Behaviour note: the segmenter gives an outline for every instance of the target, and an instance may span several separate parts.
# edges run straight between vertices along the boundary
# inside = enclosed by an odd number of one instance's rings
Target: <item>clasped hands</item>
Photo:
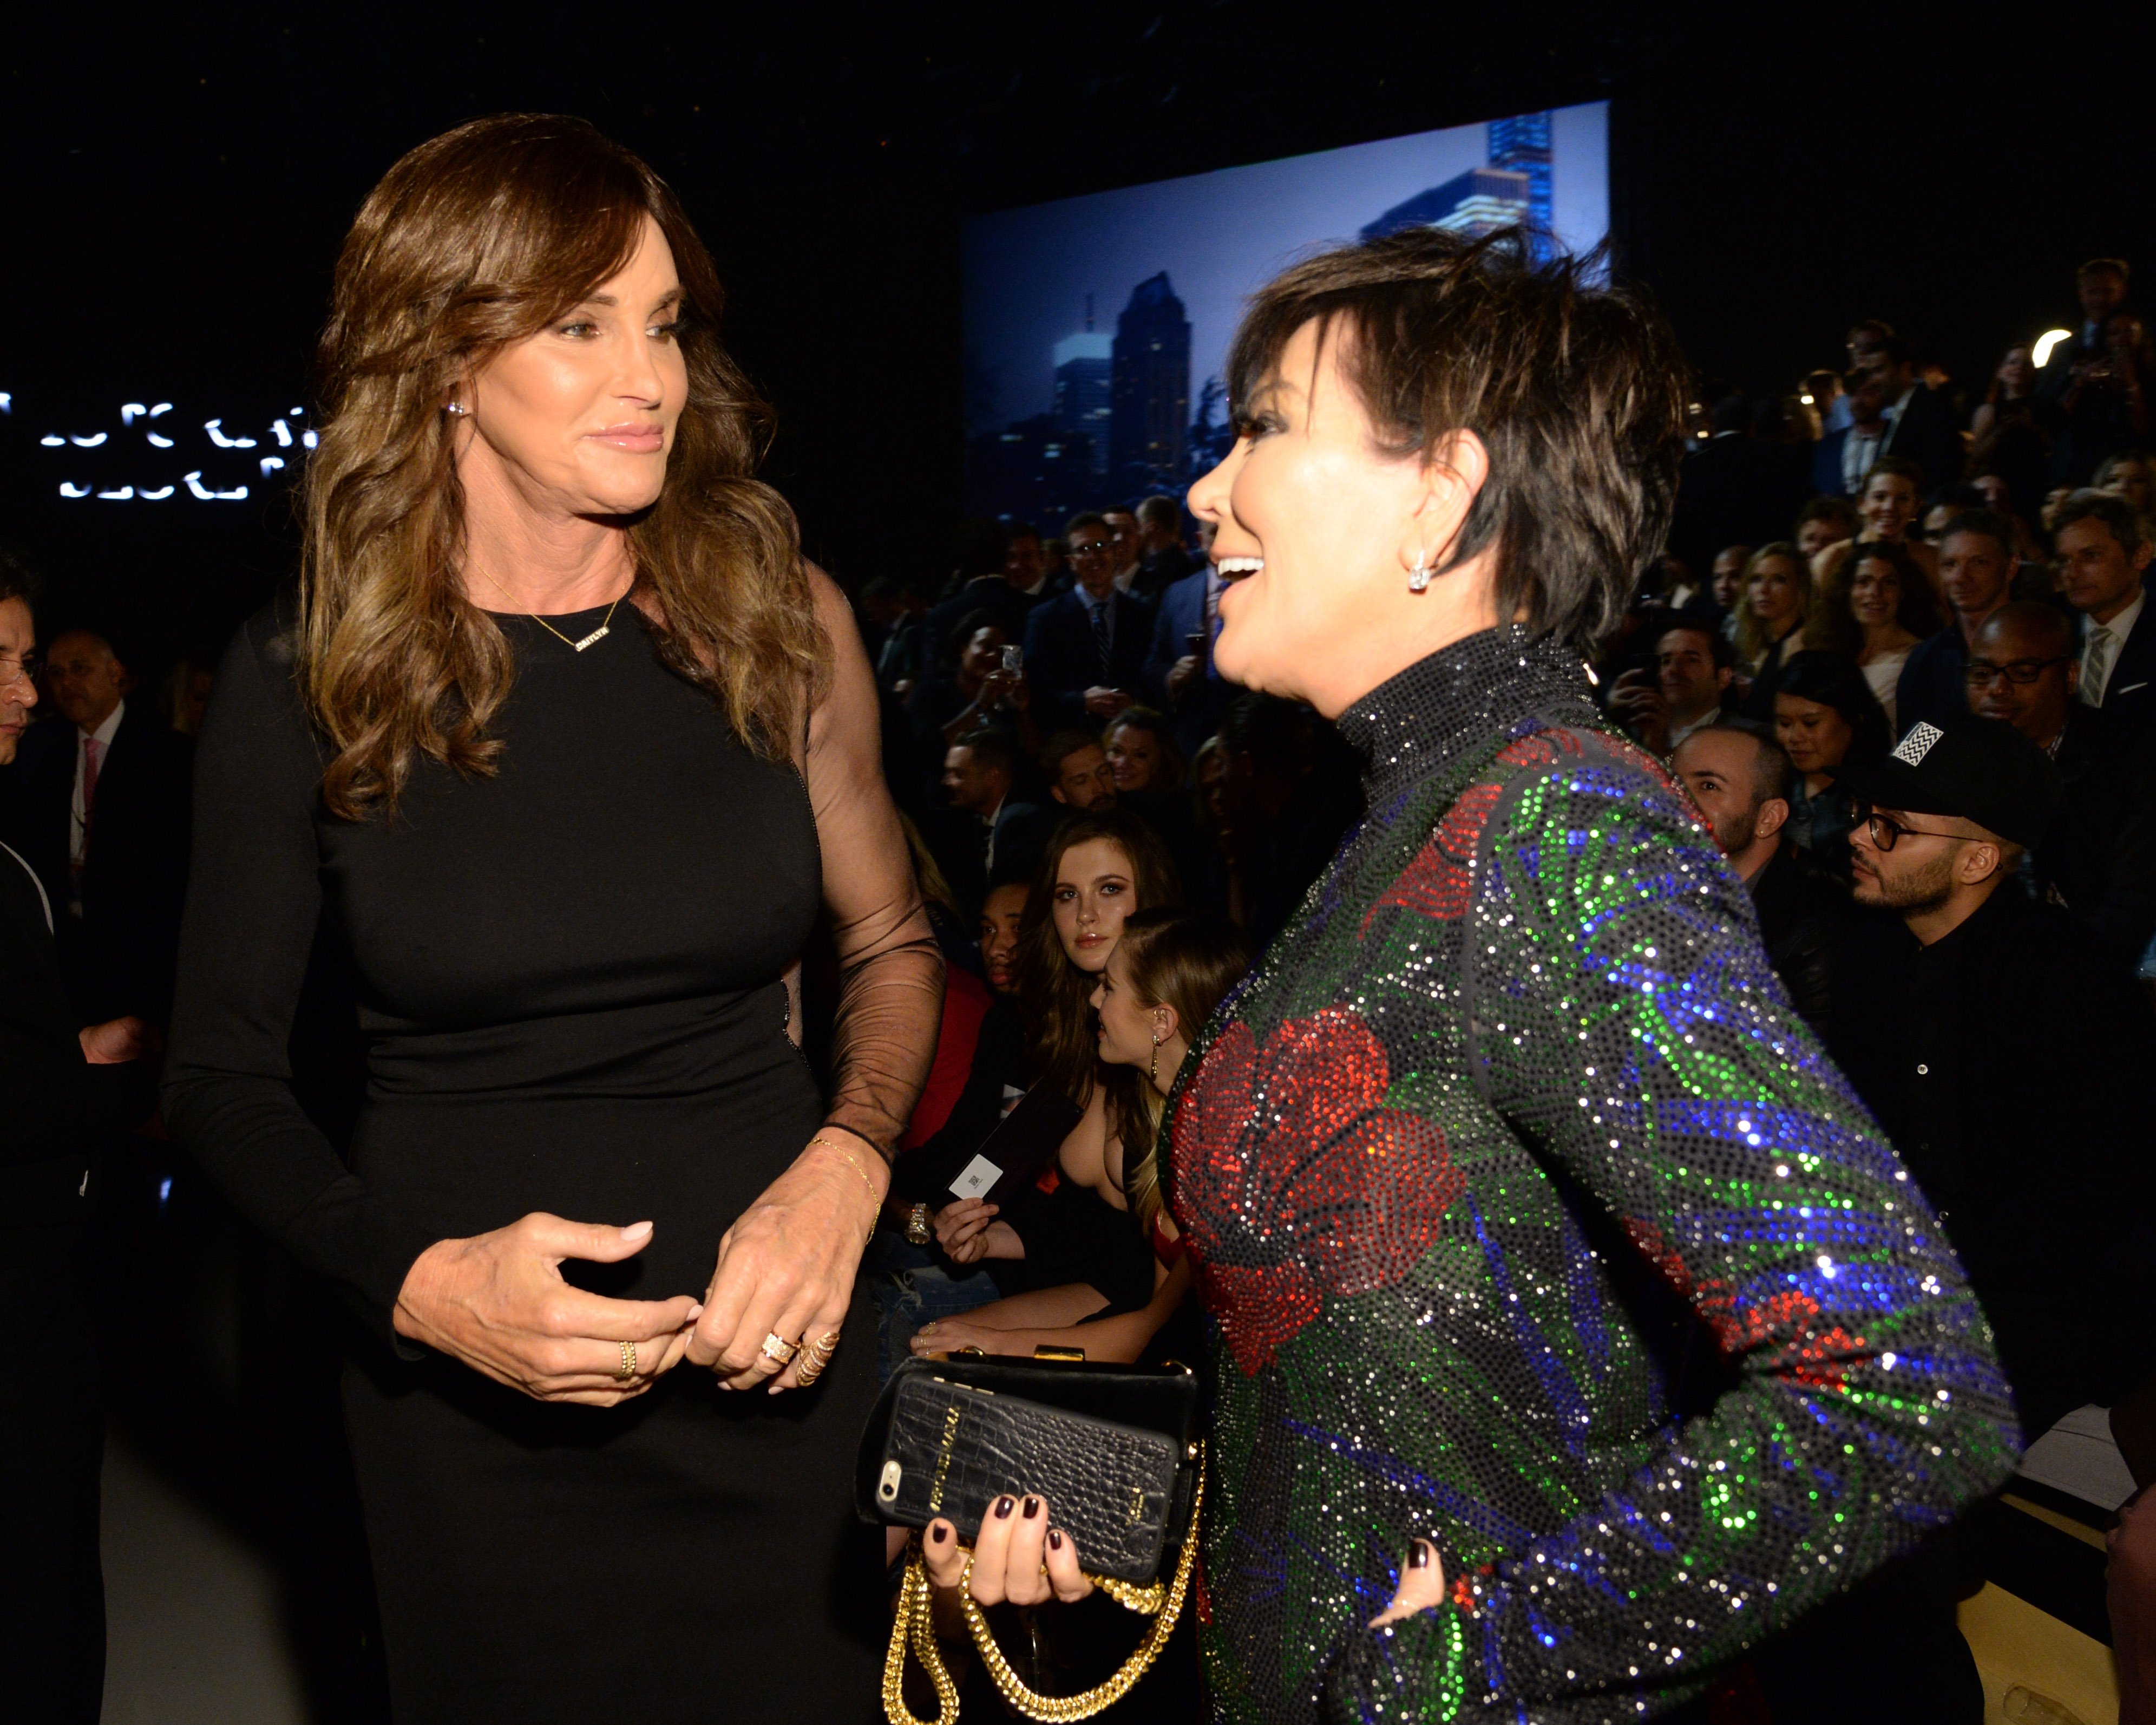
[[[730,1390],[766,1386],[773,1394],[799,1385],[807,1351],[782,1361],[762,1350],[767,1334],[796,1345],[839,1332],[844,1321],[859,1263],[888,1183],[888,1167],[866,1142],[820,1136],[726,1231],[705,1296],[642,1301],[608,1298],[574,1287],[560,1273],[564,1260],[620,1262],[644,1250],[654,1235],[649,1221],[619,1228],[534,1213],[489,1234],[439,1242],[421,1255],[407,1275],[393,1316],[395,1330],[536,1399],[611,1407],[644,1393],[681,1361],[711,1370]]]

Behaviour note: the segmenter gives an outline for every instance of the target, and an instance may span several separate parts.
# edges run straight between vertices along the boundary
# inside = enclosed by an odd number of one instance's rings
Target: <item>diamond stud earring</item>
[[[1419,553],[1417,562],[1410,572],[1408,584],[1411,592],[1419,593],[1425,591],[1430,583],[1432,574],[1425,555]]]
[[[445,410],[450,414],[462,416],[468,410],[459,403],[452,401],[445,403]]]

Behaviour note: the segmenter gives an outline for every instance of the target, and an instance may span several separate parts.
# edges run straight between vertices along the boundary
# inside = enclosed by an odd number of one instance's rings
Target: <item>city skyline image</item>
[[[1537,233],[1537,251],[1586,252],[1602,241],[1608,228],[1607,104],[1597,103],[1519,116],[1000,212],[968,222],[963,240],[968,510],[1034,520],[1051,531],[1070,511],[1154,490],[1180,490],[1224,445],[1225,401],[1219,377],[1245,299],[1291,260],[1326,245],[1423,224],[1471,234],[1522,221]]]

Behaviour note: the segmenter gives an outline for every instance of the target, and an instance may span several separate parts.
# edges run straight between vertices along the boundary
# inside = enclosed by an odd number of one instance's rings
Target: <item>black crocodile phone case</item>
[[[940,1515],[970,1538],[998,1497],[1034,1493],[1047,1499],[1054,1523],[1071,1535],[1086,1570],[1137,1583],[1151,1580],[1158,1570],[1176,1497],[1181,1448],[1168,1435],[917,1372],[897,1384],[876,1480],[875,1497],[880,1520],[918,1527]]]

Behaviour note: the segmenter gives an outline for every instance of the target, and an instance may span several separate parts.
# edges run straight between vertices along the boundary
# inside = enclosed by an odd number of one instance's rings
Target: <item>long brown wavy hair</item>
[[[339,258],[316,368],[324,426],[304,478],[300,647],[304,694],[334,752],[322,783],[329,809],[350,819],[393,809],[419,757],[476,776],[490,773],[500,742],[488,732],[514,676],[511,649],[495,622],[460,592],[465,506],[444,401],[503,347],[536,334],[625,267],[652,220],[670,245],[684,293],[680,336],[689,382],[660,498],[629,527],[640,603],[668,668],[712,696],[745,744],[772,760],[790,757],[829,675],[829,647],[817,621],[793,511],[754,475],[769,442],[772,415],[717,339],[724,294],[713,263],[669,187],[644,163],[580,120],[506,114],[471,122],[417,146],[393,167],[362,206]]]
[[[1107,839],[1122,850],[1130,865],[1135,912],[1181,903],[1180,884],[1173,860],[1147,824],[1126,810],[1112,809],[1070,817],[1056,829],[1047,845],[1021,919],[1016,966],[1021,1017],[1029,1045],[1028,1068],[1030,1081],[1052,1084],[1082,1106],[1090,1102],[1099,1066],[1097,1033],[1089,998],[1096,984],[1095,974],[1081,970],[1066,954],[1055,926],[1051,905],[1060,864],[1069,849],[1094,839]]]

